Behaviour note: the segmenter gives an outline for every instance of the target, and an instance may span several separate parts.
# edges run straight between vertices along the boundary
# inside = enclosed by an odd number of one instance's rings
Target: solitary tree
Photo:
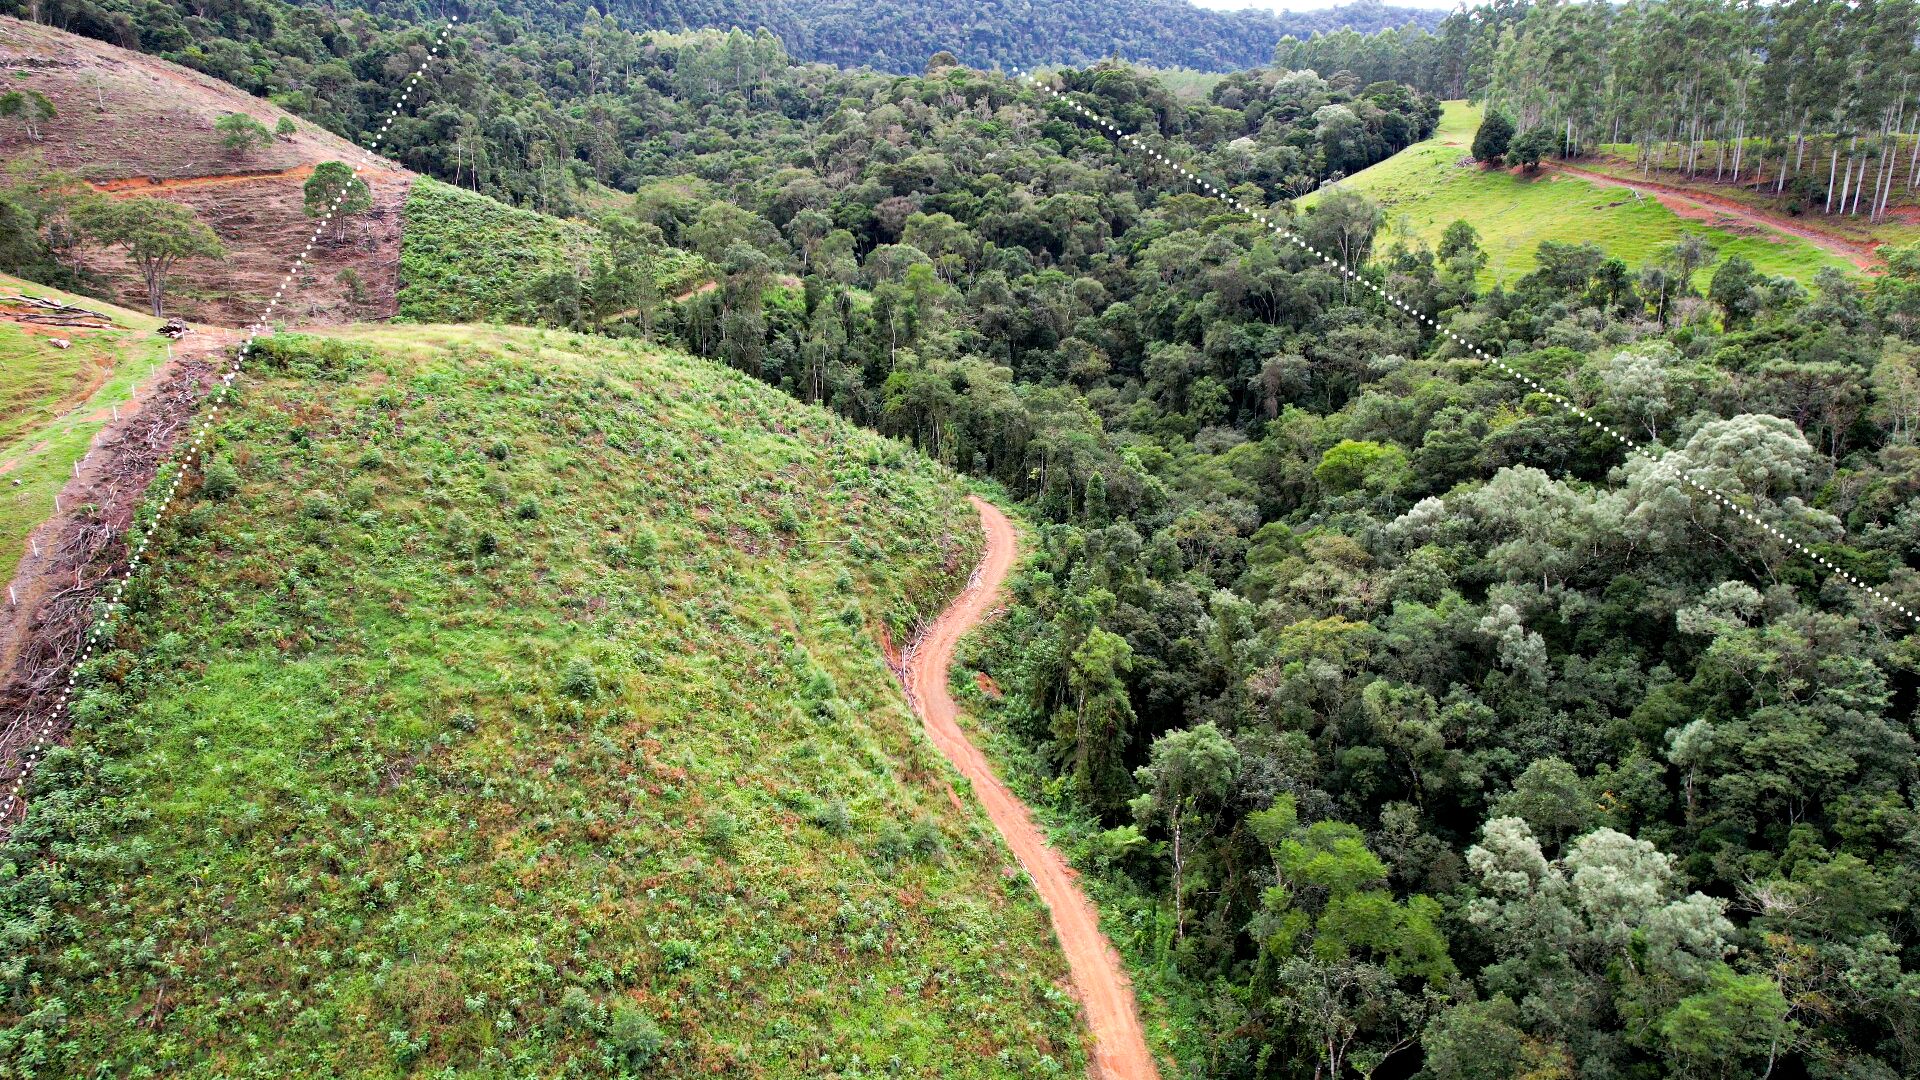
[[[20,119],[29,138],[37,140],[41,137],[40,124],[57,116],[56,111],[50,100],[38,91],[27,89],[8,91],[0,96],[0,117]]]
[[[1515,130],[1512,120],[1497,110],[1489,110],[1482,122],[1471,145],[1470,152],[1475,160],[1488,164],[1500,164],[1507,152]]]
[[[155,317],[163,315],[163,300],[168,276],[176,262],[183,257],[219,258],[226,252],[218,237],[184,205],[154,198],[134,198],[122,200],[101,198],[88,201],[73,213],[84,234],[103,243],[124,248],[131,263],[140,270],[146,286],[149,305]]]
[[[1662,247],[1661,252],[1661,262],[1672,270],[1674,286],[1681,293],[1691,293],[1694,275],[1698,270],[1712,262],[1718,250],[1699,235],[1690,233]]]
[[[229,152],[241,157],[245,157],[270,144],[273,135],[265,126],[248,114],[235,112],[223,115],[215,124],[215,131],[221,135],[222,144]]]
[[[1162,823],[1170,833],[1177,935],[1185,937],[1184,882],[1196,835],[1209,829],[1221,802],[1228,795],[1240,764],[1238,751],[1211,721],[1190,729],[1171,732],[1153,742],[1148,763],[1135,773],[1145,793],[1131,803],[1134,814],[1142,824]]]
[[[291,117],[281,116],[275,125],[274,134],[283,141],[290,141],[297,130],[297,126]]]
[[[1545,128],[1534,128],[1509,141],[1505,157],[1509,163],[1523,165],[1529,173],[1537,171],[1543,158],[1552,152],[1556,141],[1552,132]]]
[[[329,221],[331,239],[337,243],[345,238],[349,218],[365,212],[372,207],[371,191],[366,182],[358,177],[348,165],[339,161],[327,161],[316,166],[304,185],[304,208],[307,216]]]

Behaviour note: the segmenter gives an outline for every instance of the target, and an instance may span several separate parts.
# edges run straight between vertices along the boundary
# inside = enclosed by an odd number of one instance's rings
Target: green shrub
[[[568,697],[578,701],[592,701],[600,695],[600,684],[594,667],[585,657],[575,656],[568,661],[560,681],[560,690]]]
[[[364,350],[336,340],[304,334],[277,333],[256,338],[249,351],[247,366],[257,371],[285,373],[294,377],[343,382],[361,367],[365,359]]]
[[[330,494],[320,491],[311,491],[302,499],[301,512],[304,517],[316,521],[334,521],[339,515],[338,503]]]
[[[836,837],[844,837],[852,831],[853,821],[851,813],[845,802],[837,799],[827,801],[817,812],[810,816],[811,823],[829,835]]]
[[[650,1065],[657,1059],[664,1047],[664,1036],[656,1022],[636,1005],[627,1001],[618,1001],[612,1007],[605,1044],[629,1066],[643,1068]]]
[[[670,939],[661,946],[662,963],[665,970],[674,973],[685,971],[697,962],[700,951],[698,945],[685,939]]]
[[[209,462],[204,470],[201,490],[209,498],[217,501],[227,499],[239,489],[240,478],[238,471],[230,462],[222,457]]]
[[[643,525],[635,527],[629,538],[627,545],[628,556],[636,565],[645,566],[652,565],[659,550],[659,539],[657,534],[649,527]]]

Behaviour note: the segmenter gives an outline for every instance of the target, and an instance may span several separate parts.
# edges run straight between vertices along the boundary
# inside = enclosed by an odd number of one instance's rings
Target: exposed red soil
[[[246,325],[258,319],[318,224],[306,215],[303,183],[312,166],[303,166],[283,173],[253,178],[220,178],[209,183],[182,179],[157,186],[160,196],[189,206],[220,236],[229,254],[220,260],[182,260],[170,280],[193,285],[168,295],[169,314],[227,325]],[[413,176],[400,170],[366,169],[360,175],[372,188],[373,208],[349,222],[344,241],[323,238],[313,247],[299,277],[272,314],[275,322],[326,324],[387,318],[396,313],[401,207]],[[117,251],[94,248],[83,259],[90,268],[113,280],[117,302],[140,309],[145,303],[144,284]],[[356,304],[340,274],[349,268],[360,277],[365,300]],[[138,187],[115,190],[114,195],[127,198],[143,192]]]
[[[1049,845],[1024,804],[1001,781],[981,751],[970,742],[958,723],[958,709],[948,690],[948,674],[959,639],[989,615],[1016,555],[1016,535],[1006,517],[988,502],[973,498],[987,536],[986,551],[967,588],[920,637],[906,655],[904,677],[909,698],[921,717],[928,736],[970,783],[990,818],[1028,874],[1051,915],[1092,1040],[1091,1074],[1104,1080],[1157,1080],[1158,1071],[1145,1040],[1131,986],[1119,957],[1099,928],[1097,914],[1063,857]]]
[[[350,142],[295,117],[296,133],[241,155],[225,148],[214,125],[225,113],[246,113],[270,129],[287,113],[218,80],[167,62],[35,24],[0,16],[0,80],[45,93],[58,112],[32,140],[18,123],[0,123],[0,159],[36,155],[50,166],[74,171],[96,189],[120,196],[158,196],[188,205],[221,238],[230,253],[225,259],[185,261],[174,269],[166,311],[196,321],[243,325],[258,319],[316,225],[305,213],[302,185],[316,164],[330,159],[362,164],[374,195],[374,208],[351,224],[344,242],[319,244],[274,321],[325,324],[391,317],[397,309],[400,208],[414,174],[376,160]],[[145,287],[120,251],[96,246],[82,252],[82,264],[107,279],[115,301],[144,310]],[[339,275],[349,268],[360,278],[362,301]]]
[[[263,170],[171,178],[145,176],[89,181],[90,186],[97,191],[119,194],[151,194],[188,188],[241,183],[253,183],[264,179],[283,178],[303,180],[313,172],[313,165],[307,164],[279,170]]]
[[[1731,198],[1703,190],[1652,180],[1627,179],[1561,163],[1542,163],[1545,170],[1579,177],[1601,186],[1628,188],[1655,196],[1663,205],[1683,217],[1710,223],[1785,233],[1846,258],[1862,269],[1877,269],[1882,263],[1873,245],[1836,235],[1800,220],[1755,209]]]

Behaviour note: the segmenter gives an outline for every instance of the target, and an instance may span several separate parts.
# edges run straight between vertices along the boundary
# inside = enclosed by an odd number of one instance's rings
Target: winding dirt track
[[[1853,240],[1780,216],[1757,210],[1730,198],[1702,190],[1651,180],[1630,179],[1557,162],[1547,163],[1548,171],[1578,177],[1600,186],[1621,187],[1652,195],[1670,209],[1684,217],[1704,218],[1710,222],[1716,217],[1732,218],[1745,225],[1787,234],[1807,241],[1825,250],[1848,259],[1862,269],[1873,269],[1881,263],[1873,245]]]
[[[1016,555],[1015,531],[999,509],[976,497],[971,499],[980,514],[988,543],[972,582],[917,642],[906,664],[907,691],[930,739],[970,782],[990,818],[1028,874],[1050,912],[1094,1044],[1090,1074],[1103,1080],[1157,1080],[1157,1069],[1145,1042],[1130,982],[1119,957],[1100,930],[1095,912],[1063,858],[1049,846],[1024,804],[998,779],[984,755],[970,743],[957,722],[957,707],[948,690],[948,673],[958,641],[989,614]]]

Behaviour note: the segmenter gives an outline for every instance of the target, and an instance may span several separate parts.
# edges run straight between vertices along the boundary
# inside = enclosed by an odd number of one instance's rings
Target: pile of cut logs
[[[117,325],[110,317],[91,310],[40,297],[17,294],[0,294],[0,306],[8,320],[29,324],[97,329],[112,329]]]

